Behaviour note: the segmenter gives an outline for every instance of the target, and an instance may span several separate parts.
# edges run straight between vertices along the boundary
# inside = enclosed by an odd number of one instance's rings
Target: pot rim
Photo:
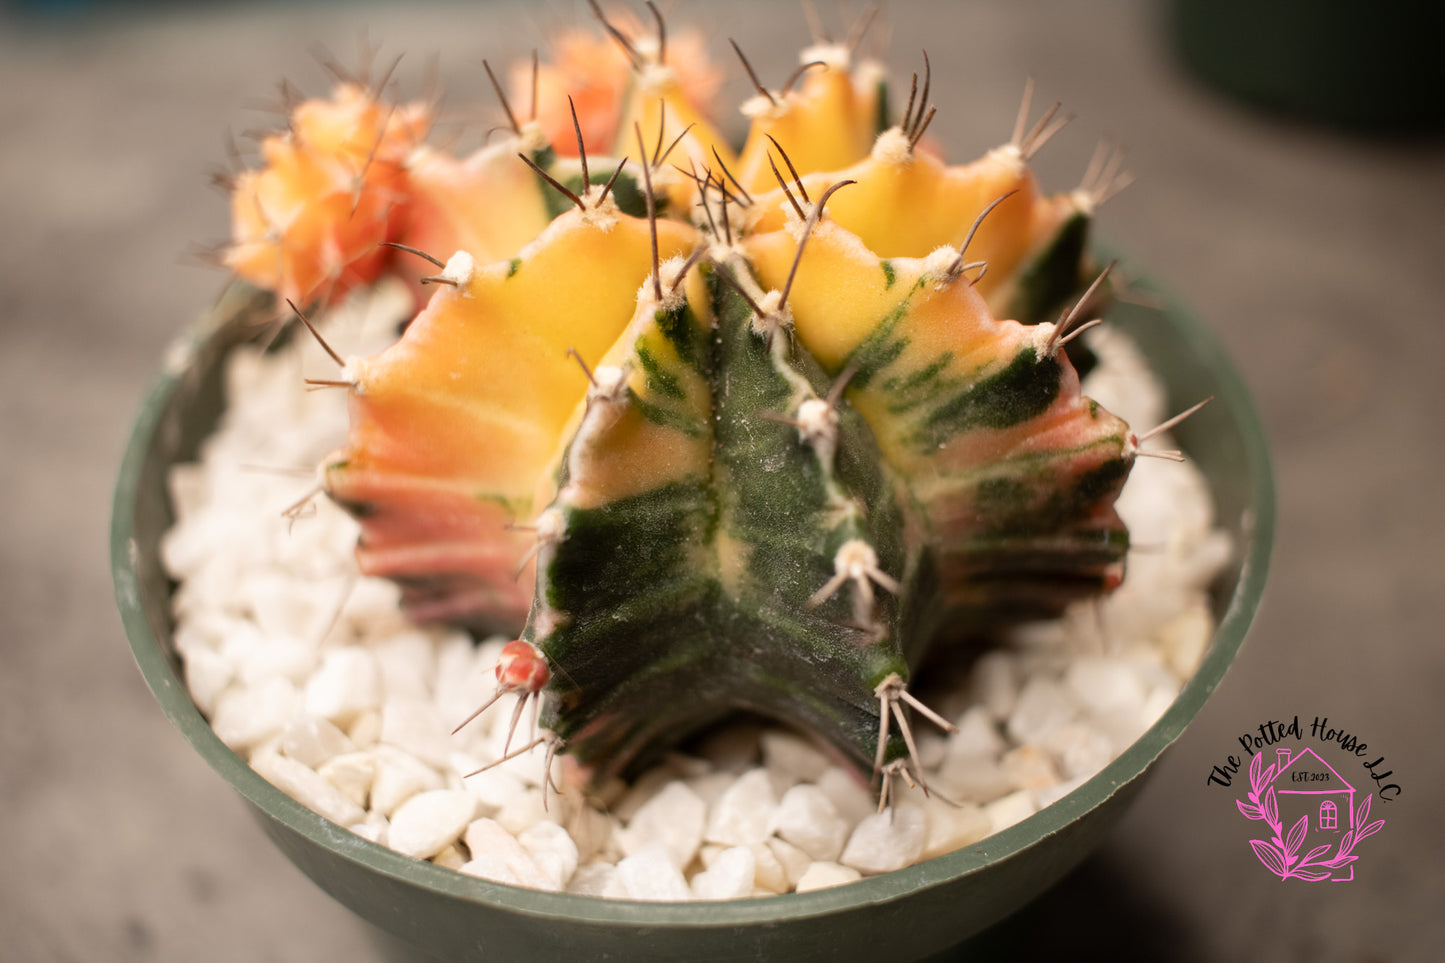
[[[1241,435],[1250,504],[1238,579],[1201,662],[1165,713],[1119,756],[1069,794],[1014,825],[962,849],[896,871],[813,892],[711,902],[652,902],[615,900],[515,887],[469,876],[401,854],[363,838],[313,812],[271,784],[221,742],[193,702],[165,642],[158,638],[141,602],[135,510],[145,463],[160,431],[163,416],[201,346],[218,332],[227,296],[207,318],[183,334],[167,354],[167,362],[147,394],[127,444],[114,494],[110,549],[116,600],[136,664],[166,715],[209,765],[260,811],[311,842],[370,871],[443,895],[542,920],[565,920],[671,930],[721,928],[821,917],[890,901],[956,881],[1020,856],[1103,804],[1147,770],[1180,735],[1215,690],[1238,653],[1261,600],[1273,544],[1275,520],[1275,490],[1265,434],[1245,384],[1216,337],[1169,294],[1151,281],[1146,288],[1162,301],[1173,333],[1220,385],[1219,402]]]

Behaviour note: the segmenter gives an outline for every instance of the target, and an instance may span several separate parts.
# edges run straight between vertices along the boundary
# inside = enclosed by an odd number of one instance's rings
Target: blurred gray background
[[[1445,357],[1445,150],[1437,139],[1349,134],[1253,110],[1198,85],[1172,55],[1161,8],[1136,0],[1081,2],[895,2],[891,62],[904,75],[926,45],[934,63],[935,135],[960,159],[1007,139],[1026,74],[1037,76],[1039,100],[1062,99],[1080,119],[1045,150],[1037,165],[1052,190],[1075,184],[1100,134],[1125,143],[1140,181],[1103,209],[1100,229],[1205,317],[1234,355],[1255,395],[1273,444],[1280,505],[1277,546],[1265,605],[1237,664],[1104,848],[1061,886],[989,938],[1002,955],[1206,960],[1437,960],[1444,939],[1439,710],[1445,677],[1440,628],[1445,586],[1441,357]],[[319,41],[346,60],[361,29],[406,58],[398,76],[415,92],[427,57],[438,53],[451,104],[473,138],[495,121],[479,60],[505,61],[584,13],[581,2],[537,3],[104,6],[53,17],[0,11],[0,960],[387,960],[399,951],[319,891],[271,847],[233,794],[169,726],[135,670],[113,604],[106,549],[110,491],[130,423],[167,341],[213,299],[226,278],[183,262],[188,247],[226,235],[226,205],[204,176],[224,159],[221,134],[273,123],[246,105],[271,98],[281,77],[319,94],[327,84],[310,51]],[[1204,785],[1208,771],[1262,720],[1323,714],[1385,753],[1403,795],[1374,813],[1388,818],[1348,885],[1278,882],[1243,849],[1244,825],[1224,790]],[[676,2],[673,13],[708,28],[719,64],[731,35],[771,74],[790,66],[807,29],[796,4]]]

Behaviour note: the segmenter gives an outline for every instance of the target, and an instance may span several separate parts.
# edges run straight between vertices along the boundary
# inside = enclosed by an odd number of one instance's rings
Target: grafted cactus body
[[[906,684],[936,643],[1011,620],[1058,614],[1070,602],[1118,585],[1127,536],[1112,505],[1137,449],[1127,426],[1084,397],[1065,351],[1075,319],[1058,317],[1087,279],[1084,244],[1096,194],[1042,195],[1017,142],[958,167],[916,148],[927,124],[923,103],[888,130],[882,71],[851,65],[842,47],[803,54],[808,67],[785,91],[761,91],[749,106],[754,128],[735,154],[662,58],[659,42],[627,46],[635,74],[606,111],[628,129],[607,139],[616,156],[560,158],[537,123],[519,125],[504,143],[459,162],[426,148],[412,152],[399,180],[409,239],[438,256],[432,299],[395,345],[372,358],[345,361],[352,431],[325,471],[326,491],[361,521],[361,569],[398,580],[411,615],[513,633],[543,693],[542,724],[598,780],[629,771],[698,729],[741,709],[775,718],[815,734],[863,770],[902,766],[913,749]],[[548,93],[558,74],[543,71],[538,115],[557,127]]]

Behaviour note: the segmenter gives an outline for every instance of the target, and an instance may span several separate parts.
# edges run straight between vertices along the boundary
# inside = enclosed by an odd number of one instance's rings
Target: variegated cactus
[[[768,89],[743,61],[757,93],[742,108],[752,125],[739,153],[709,121],[671,60],[660,18],[655,38],[605,23],[628,71],[613,104],[566,105],[578,65],[520,68],[511,121],[506,139],[463,161],[417,145],[399,162],[385,148],[402,111],[373,110],[389,133],[356,130],[345,142],[377,141],[362,181],[368,190],[382,162],[396,223],[367,227],[386,258],[430,258],[423,281],[436,291],[396,344],[371,358],[346,359],[337,382],[349,388],[351,436],[325,467],[325,491],[361,521],[360,568],[398,581],[412,615],[514,634],[496,690],[538,696],[547,739],[600,779],[628,771],[699,728],[744,709],[812,732],[867,772],[915,773],[911,712],[945,725],[907,691],[929,651],[1007,620],[1045,616],[1120,582],[1127,535],[1112,505],[1138,450],[1128,426],[1083,396],[1066,352],[1098,290],[1084,247],[1092,210],[1119,184],[1116,165],[1095,164],[1082,189],[1052,197],[1041,194],[1027,161],[1059,124],[1052,111],[1029,129],[1027,100],[1013,139],[973,163],[950,167],[920,144],[933,113],[927,66],[898,124],[889,124],[883,71],[842,44],[815,44],[781,90]],[[317,288],[255,271],[244,274],[298,301],[316,301]],[[238,252],[256,230],[237,191]]]

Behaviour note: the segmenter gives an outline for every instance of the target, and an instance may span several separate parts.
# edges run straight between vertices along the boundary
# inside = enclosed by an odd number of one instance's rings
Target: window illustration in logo
[[[1355,849],[1361,841],[1378,832],[1385,820],[1368,821],[1372,792],[1360,793],[1309,747],[1297,753],[1279,747],[1273,763],[1265,767],[1266,752],[1255,754],[1249,767],[1250,789],[1246,799],[1236,799],[1238,810],[1250,820],[1265,822],[1273,834],[1267,839],[1250,839],[1250,844],[1258,860],[1280,879],[1299,879],[1307,881],[1351,881],[1354,877]]]

